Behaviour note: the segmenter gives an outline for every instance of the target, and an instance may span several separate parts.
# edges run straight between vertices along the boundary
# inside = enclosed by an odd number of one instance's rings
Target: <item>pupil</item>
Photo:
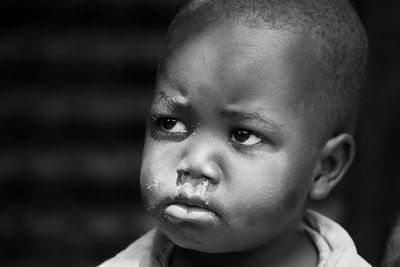
[[[167,118],[165,119],[163,119],[161,123],[163,128],[166,130],[170,130],[171,129],[176,125],[176,121],[175,119]]]
[[[237,130],[234,134],[234,136],[236,140],[236,141],[241,142],[245,142],[250,136],[250,132],[245,130]]]

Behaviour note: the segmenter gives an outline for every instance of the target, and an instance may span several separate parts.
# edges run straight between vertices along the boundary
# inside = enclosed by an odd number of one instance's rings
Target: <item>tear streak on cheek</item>
[[[156,208],[157,199],[158,199],[159,179],[156,177],[150,180],[150,181],[145,183],[141,185],[142,200],[147,212],[148,212],[152,217],[154,213]]]
[[[145,184],[144,188],[146,188],[144,189],[148,191],[153,190],[157,190],[157,189],[159,185],[159,180],[156,178],[155,178],[152,183],[148,184],[150,183]]]

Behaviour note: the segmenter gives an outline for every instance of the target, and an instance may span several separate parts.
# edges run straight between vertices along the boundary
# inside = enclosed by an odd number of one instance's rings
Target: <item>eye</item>
[[[249,146],[255,145],[260,143],[263,141],[262,137],[259,136],[252,132],[252,131],[244,129],[234,129],[232,132],[230,139],[232,141],[238,143],[242,145]]]
[[[185,124],[178,120],[173,118],[166,117],[164,118],[159,118],[158,121],[161,129],[166,132],[173,133],[186,133],[187,131]]]

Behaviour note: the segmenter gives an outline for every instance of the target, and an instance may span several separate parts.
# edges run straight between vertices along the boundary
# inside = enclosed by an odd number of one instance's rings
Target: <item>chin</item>
[[[196,251],[206,253],[222,253],[227,252],[226,249],[227,247],[223,245],[220,239],[215,238],[217,234],[213,233],[203,233],[195,232],[188,230],[179,229],[177,230],[165,229],[161,226],[160,230],[164,232],[173,243],[182,248]]]

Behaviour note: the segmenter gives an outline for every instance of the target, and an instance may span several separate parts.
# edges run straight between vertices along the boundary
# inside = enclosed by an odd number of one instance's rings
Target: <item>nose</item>
[[[209,138],[201,138],[199,135],[197,139],[188,143],[181,161],[177,168],[178,176],[182,178],[189,177],[192,179],[207,179],[213,184],[217,184],[221,179],[222,175],[221,164],[222,155],[222,151],[215,141],[214,141]]]

